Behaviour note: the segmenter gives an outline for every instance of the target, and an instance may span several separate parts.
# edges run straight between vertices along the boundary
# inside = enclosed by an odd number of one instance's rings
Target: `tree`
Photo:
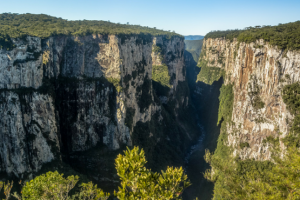
[[[138,147],[135,147],[131,150],[127,149],[124,153],[126,155],[118,155],[115,162],[117,172],[120,177],[121,181],[121,187],[119,187],[119,191],[114,193],[120,200],[127,199],[180,199],[183,190],[191,184],[187,181],[187,177],[184,173],[183,168],[178,168],[168,167],[166,171],[162,171],[161,174],[155,173],[145,167],[145,165],[147,162],[145,158],[144,151],[139,149]]]
[[[118,155],[115,161],[116,168],[121,180],[121,186],[115,194],[120,200],[139,199],[160,199],[164,200],[171,199],[180,199],[183,190],[190,185],[190,184],[182,168],[178,168],[168,167],[166,171],[162,171],[161,174],[151,172],[151,170],[145,168],[146,161],[144,151],[139,149],[138,147],[134,147],[131,151],[128,147],[124,154],[126,155]],[[69,176],[66,178],[56,171],[43,174],[28,182],[26,182],[21,191],[22,195],[21,196],[16,193],[12,195],[19,200],[34,200],[38,199],[43,200],[100,200],[107,200],[110,194],[104,192],[91,182],[87,183],[82,183],[80,186],[80,192],[70,196],[69,193],[75,186],[79,180],[79,176]],[[3,187],[6,196],[6,200],[10,199],[10,192],[14,182],[9,182],[6,184],[0,181],[0,192]]]
[[[63,200],[68,199],[68,194],[71,189],[73,189],[77,182],[78,182],[79,178],[78,176],[70,176],[66,178],[63,177],[63,174],[59,174],[56,170],[55,172],[48,172],[45,174],[39,176],[29,182],[28,181],[22,189],[22,199],[55,199],[59,199]]]

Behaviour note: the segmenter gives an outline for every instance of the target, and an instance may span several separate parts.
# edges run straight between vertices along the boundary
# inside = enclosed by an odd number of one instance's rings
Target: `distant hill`
[[[198,35],[187,35],[189,36],[184,36],[185,38],[185,40],[200,40],[204,38],[204,36]]]
[[[187,40],[183,41],[185,42],[185,50],[191,53],[196,63],[198,62],[198,60],[202,47],[203,41],[202,39],[200,40]]]

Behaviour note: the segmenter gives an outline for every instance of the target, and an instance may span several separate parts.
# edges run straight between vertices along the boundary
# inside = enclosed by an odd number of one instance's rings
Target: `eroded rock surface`
[[[10,51],[0,50],[0,115],[0,171],[18,177],[39,171],[44,164],[61,159],[62,155],[66,160],[73,159],[77,162],[88,159],[92,162],[98,163],[100,159],[77,156],[76,153],[88,151],[100,145],[104,145],[112,151],[118,149],[123,145],[139,145],[142,140],[149,150],[154,151],[158,143],[162,149],[164,141],[174,145],[173,139],[177,141],[185,140],[186,134],[180,136],[173,132],[171,135],[157,131],[153,124],[161,126],[166,125],[164,116],[174,120],[178,114],[178,109],[184,109],[188,104],[188,92],[185,86],[185,69],[183,53],[184,47],[183,37],[175,37],[168,39],[163,36],[153,37],[149,35],[118,36],[89,35],[80,37],[62,36],[57,36],[44,39],[28,36],[24,39],[12,39],[16,47]],[[169,114],[155,95],[152,86],[152,64],[156,64],[167,64],[170,77],[171,90],[165,95],[165,102],[170,110]],[[162,60],[158,61],[153,51],[153,44],[159,44],[163,50]],[[175,149],[185,149],[184,145]],[[193,139],[189,136],[188,141]]]
[[[263,145],[263,140],[269,136],[276,137],[284,137],[288,134],[293,116],[288,110],[282,98],[282,90],[285,85],[294,83],[300,81],[300,54],[297,52],[280,50],[261,40],[249,44],[239,43],[236,39],[232,42],[223,38],[213,39],[209,38],[204,40],[202,54],[202,60],[206,61],[208,67],[216,67],[224,69],[226,74],[224,84],[233,84],[234,98],[232,118],[231,119],[232,123],[227,124],[228,141],[228,145],[234,147],[234,154],[239,155],[242,159],[253,158],[257,160],[265,160],[270,159],[270,153],[268,145]],[[248,144],[246,147],[240,148],[241,143]]]

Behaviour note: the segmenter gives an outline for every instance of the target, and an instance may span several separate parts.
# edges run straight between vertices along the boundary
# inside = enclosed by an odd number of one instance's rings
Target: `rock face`
[[[44,39],[28,36],[24,39],[12,39],[16,47],[10,51],[0,50],[0,150],[0,171],[18,177],[36,172],[46,163],[56,160],[60,160],[62,155],[73,159],[74,155],[70,157],[68,155],[89,150],[99,145],[106,145],[111,151],[119,149],[121,145],[139,145],[135,139],[137,134],[133,134],[140,124],[150,123],[155,115],[156,123],[161,123],[164,119],[160,102],[155,100],[155,96],[152,87],[152,64],[163,62],[168,66],[169,75],[173,78],[170,83],[172,87],[166,98],[175,105],[172,109],[176,115],[177,109],[187,106],[188,96],[181,91],[179,85],[185,81],[185,68],[183,55],[184,47],[183,38],[177,36],[167,40],[164,36],[155,37],[144,35],[127,36],[103,35],[90,35],[81,37],[57,36]],[[163,60],[159,62],[152,50],[154,44],[160,44],[164,51]],[[146,140],[154,134],[146,128],[147,135],[138,135]],[[164,141],[170,136],[165,135],[166,139],[155,138],[157,144]]]
[[[243,159],[247,159],[266,160],[270,158],[270,153],[268,145],[263,145],[263,140],[269,136],[278,137],[284,137],[288,134],[293,116],[288,110],[282,98],[282,90],[283,86],[300,81],[300,53],[298,52],[280,50],[261,40],[248,44],[240,43],[236,40],[231,42],[222,38],[213,39],[209,38],[204,40],[202,54],[199,61],[205,62],[207,67],[217,67],[225,70],[225,75],[224,84],[233,84],[234,98],[233,111],[231,119],[232,123],[226,125],[228,136],[228,145],[233,147],[234,151],[234,155],[237,155]]]

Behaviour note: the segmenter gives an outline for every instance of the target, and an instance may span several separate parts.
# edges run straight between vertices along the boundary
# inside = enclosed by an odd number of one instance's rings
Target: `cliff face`
[[[266,160],[270,159],[270,153],[268,145],[263,145],[263,140],[270,136],[283,138],[287,135],[292,124],[291,123],[294,117],[288,110],[282,98],[282,90],[285,85],[294,83],[300,80],[299,65],[300,67],[300,54],[293,51],[284,51],[276,48],[261,40],[249,44],[239,43],[235,40],[231,42],[222,38],[213,39],[209,38],[203,41],[203,49],[199,61],[199,65],[203,66],[201,70],[213,70],[211,77],[206,79],[203,74],[198,76],[200,80],[206,80],[210,79],[217,80],[220,74],[224,70],[225,74],[224,85],[233,84],[233,91],[234,95],[233,110],[231,118],[231,123],[226,123],[226,130],[228,138],[226,145],[233,147],[234,153],[243,159],[253,158],[257,160]],[[282,148],[284,144],[280,144]]]
[[[154,37],[143,35],[132,36],[98,35],[90,35],[81,37],[59,36],[44,39],[28,36],[24,39],[12,39],[16,47],[10,51],[0,49],[0,116],[0,172],[19,177],[39,171],[44,164],[62,158],[75,159],[79,162],[87,162],[81,157],[74,157],[74,153],[86,151],[101,145],[107,146],[111,151],[119,149],[123,145],[139,145],[142,138],[146,141],[150,138],[155,138],[154,146],[170,139],[169,133],[161,134],[159,138],[150,128],[152,120],[157,124],[164,123],[164,112],[160,101],[157,101],[152,88],[152,64],[163,63],[167,65],[169,77],[173,77],[170,82],[171,90],[166,94],[167,102],[173,102],[170,106],[177,116],[178,109],[187,105],[188,97],[179,86],[185,82],[185,69],[183,54],[184,46],[183,39],[177,36],[167,40],[164,36]],[[161,62],[153,51],[153,45],[159,44],[163,50]],[[149,124],[144,132],[138,133],[142,124]],[[142,145],[147,146],[145,141]]]

